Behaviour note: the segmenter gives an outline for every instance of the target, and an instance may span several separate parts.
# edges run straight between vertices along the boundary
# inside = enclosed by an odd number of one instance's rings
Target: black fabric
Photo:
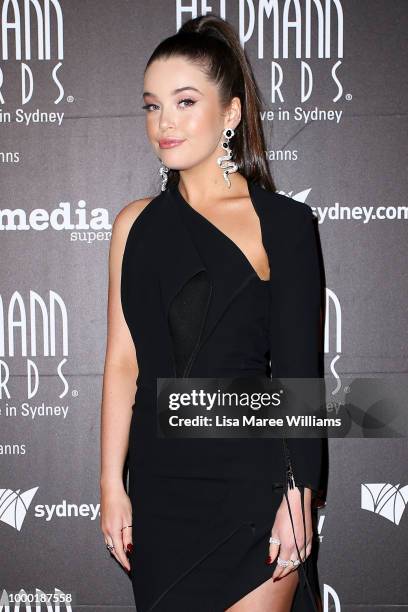
[[[202,377],[271,376],[271,364],[275,376],[312,376],[315,372],[317,344],[315,336],[318,307],[315,248],[308,207],[249,183],[252,201],[259,216],[272,276],[270,281],[261,281],[239,247],[184,201],[177,189],[168,191],[154,198],[139,215],[129,232],[122,263],[121,292],[123,312],[135,345],[139,368],[129,439],[129,496],[132,502],[133,546],[131,578],[138,612],[192,611],[221,612],[269,578],[277,565],[266,566],[270,537],[277,510],[288,488],[287,463],[281,439],[170,439],[157,436],[156,378],[176,376]],[[289,449],[295,482],[318,487],[321,463],[320,440],[291,440]],[[319,594],[315,561],[310,557],[298,568],[300,581],[291,612],[314,611],[313,598]],[[204,594],[198,585],[208,577],[208,588]],[[302,329],[311,321],[311,330]]]
[[[206,271],[200,271],[190,279],[182,288],[173,299],[169,311],[168,319],[170,332],[172,337],[176,371],[177,377],[186,377],[188,373],[190,363],[194,355],[194,349],[198,344],[210,298],[210,285]]]

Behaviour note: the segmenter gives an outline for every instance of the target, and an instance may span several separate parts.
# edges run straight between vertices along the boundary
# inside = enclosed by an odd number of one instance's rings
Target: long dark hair
[[[153,61],[161,58],[166,59],[172,56],[182,56],[199,66],[210,80],[218,85],[221,107],[225,109],[233,97],[238,96],[241,102],[241,120],[231,141],[233,160],[238,164],[240,173],[249,180],[257,182],[267,189],[274,191],[276,190],[265,155],[266,148],[260,115],[262,96],[254,77],[250,64],[233,27],[217,15],[207,15],[191,19],[185,23],[176,34],[163,40],[156,48],[148,60],[145,71]],[[179,180],[179,171],[170,169],[168,173],[168,185],[177,184]]]

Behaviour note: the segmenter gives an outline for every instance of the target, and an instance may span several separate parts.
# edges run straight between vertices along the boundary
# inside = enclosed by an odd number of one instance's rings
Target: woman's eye
[[[157,106],[153,104],[147,104],[143,106],[142,107],[143,110],[148,110],[148,111],[152,110],[149,108],[152,106]]]
[[[181,105],[182,103],[187,102],[188,104],[188,106],[193,106],[191,105],[195,104],[195,101],[191,99],[184,99],[179,102]]]
[[[191,106],[196,103],[195,102],[195,101],[191,99],[184,99],[179,101],[179,104],[183,104],[186,103],[187,107]],[[147,104],[141,107],[144,110],[150,111],[155,110],[150,107],[155,107],[157,108],[159,107],[155,104],[151,103],[152,104]],[[184,108],[186,107],[185,105]]]

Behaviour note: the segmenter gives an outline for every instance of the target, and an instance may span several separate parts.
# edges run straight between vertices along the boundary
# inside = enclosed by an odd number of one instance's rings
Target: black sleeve
[[[314,216],[308,205],[295,203],[297,215],[292,215],[287,237],[283,238],[282,262],[277,262],[276,275],[271,270],[272,288],[271,313],[270,320],[271,328],[270,349],[272,378],[319,378],[319,354],[321,337],[320,328],[321,282],[316,233],[314,225]],[[295,485],[303,485],[311,489],[315,494],[319,488],[322,459],[322,438],[284,438],[282,450],[285,454],[286,465],[291,464]]]

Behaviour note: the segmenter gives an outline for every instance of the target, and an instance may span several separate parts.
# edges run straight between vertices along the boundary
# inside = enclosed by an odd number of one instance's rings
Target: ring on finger
[[[282,567],[287,567],[289,565],[290,561],[291,560],[284,560],[279,557],[278,556],[277,563],[278,565]]]
[[[121,528],[121,531],[125,530],[124,529],[132,527],[132,525],[127,525],[129,526],[125,526]]]
[[[270,537],[269,542],[270,543],[271,543],[275,544],[280,545],[281,543],[279,539],[274,537]]]

